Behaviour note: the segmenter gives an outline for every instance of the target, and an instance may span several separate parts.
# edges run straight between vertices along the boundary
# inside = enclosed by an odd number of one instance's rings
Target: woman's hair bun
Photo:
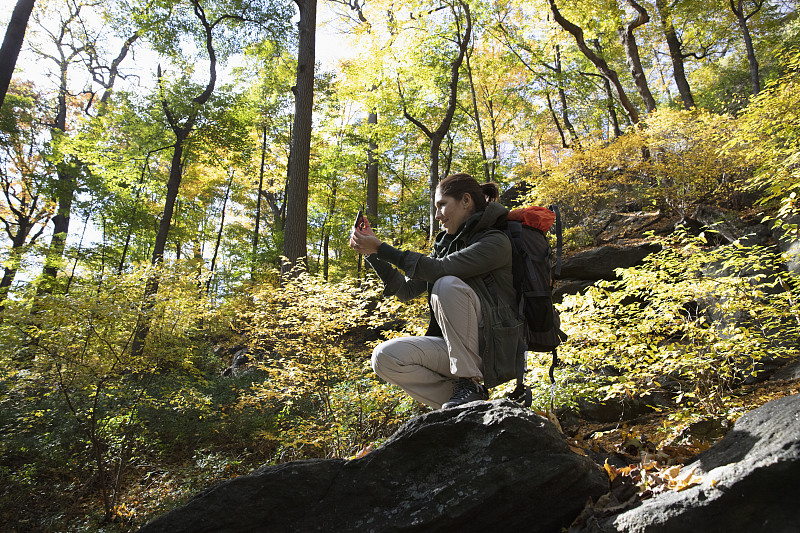
[[[496,183],[492,182],[488,182],[481,185],[481,189],[483,193],[489,201],[497,201],[499,198],[499,189]]]

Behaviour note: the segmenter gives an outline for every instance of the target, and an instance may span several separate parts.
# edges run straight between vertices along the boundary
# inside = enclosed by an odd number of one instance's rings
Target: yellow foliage
[[[372,442],[387,437],[387,430],[403,420],[413,404],[398,390],[381,382],[373,373],[369,363],[371,342],[360,340],[373,327],[397,317],[398,307],[380,299],[381,289],[372,281],[328,283],[303,271],[284,280],[283,286],[265,285],[254,288],[246,303],[240,301],[239,326],[250,340],[253,352],[259,354],[261,370],[267,375],[267,379],[252,386],[251,390],[240,397],[237,409],[245,409],[249,405],[264,402],[274,403],[280,411],[278,430],[282,444],[281,460],[305,457],[349,457]]]
[[[751,183],[753,187],[761,192],[765,203],[779,206],[779,217],[786,219],[800,211],[796,196],[800,190],[800,115],[797,110],[800,105],[800,91],[798,87],[800,80],[800,52],[796,50],[784,53],[780,60],[786,64],[786,73],[773,84],[762,91],[738,117],[735,129],[725,141],[724,148],[726,152],[741,153],[749,165],[755,167],[756,171]]]
[[[593,214],[609,204],[622,204],[633,201],[645,208],[649,206],[681,214],[693,202],[716,193],[731,195],[738,190],[748,167],[741,153],[722,149],[723,141],[731,136],[735,123],[731,117],[715,115],[703,110],[685,111],[662,109],[648,115],[643,125],[610,142],[602,139],[588,140],[565,161],[535,177],[525,179],[533,185],[528,202],[544,205],[556,202],[567,217],[568,225],[584,223]]]

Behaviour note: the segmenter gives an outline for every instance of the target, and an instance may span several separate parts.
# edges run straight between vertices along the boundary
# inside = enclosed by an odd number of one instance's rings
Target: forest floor
[[[636,485],[639,491],[638,498],[643,499],[667,490],[681,490],[701,481],[693,472],[681,472],[680,467],[693,461],[697,455],[714,445],[731,429],[736,419],[748,412],[776,399],[800,393],[800,378],[787,380],[770,380],[755,384],[742,386],[732,391],[727,403],[727,412],[716,417],[708,417],[705,421],[718,423],[690,424],[681,422],[681,412],[679,408],[665,409],[613,424],[590,421],[579,418],[572,418],[565,422],[562,429],[572,450],[576,453],[590,457],[605,469],[612,481],[617,477],[624,477],[629,485]],[[552,414],[542,413],[546,416],[552,420]]]

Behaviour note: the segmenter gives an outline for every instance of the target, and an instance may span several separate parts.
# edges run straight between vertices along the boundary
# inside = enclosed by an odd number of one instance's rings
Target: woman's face
[[[435,196],[436,213],[435,218],[440,221],[445,231],[449,234],[455,234],[458,229],[469,217],[474,211],[474,202],[469,194],[464,194],[461,200],[457,200],[453,197],[448,195],[443,195],[437,188]]]

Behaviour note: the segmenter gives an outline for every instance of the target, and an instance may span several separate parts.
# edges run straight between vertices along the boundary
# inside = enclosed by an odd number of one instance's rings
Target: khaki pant
[[[455,378],[469,378],[482,379],[482,361],[479,354],[479,330],[482,325],[481,305],[478,296],[465,282],[455,276],[445,276],[435,282],[431,295],[431,307],[445,337],[424,336],[396,338],[383,342],[374,349],[372,357],[372,366],[376,374],[388,382],[400,386],[416,400],[437,409],[452,397]]]

